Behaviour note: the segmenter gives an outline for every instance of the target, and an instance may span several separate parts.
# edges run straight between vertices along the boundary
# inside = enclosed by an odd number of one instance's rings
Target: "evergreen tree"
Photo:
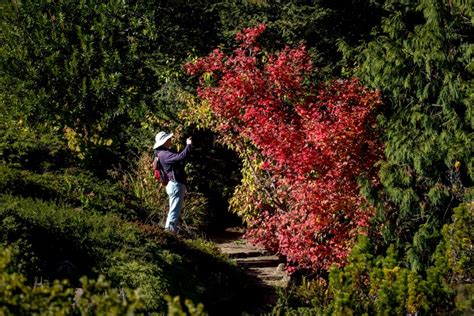
[[[374,39],[351,52],[341,45],[348,58],[353,52],[357,56],[352,61],[357,73],[368,86],[380,89],[385,97],[385,112],[379,123],[384,131],[385,152],[386,158],[381,164],[380,177],[383,188],[374,198],[380,209],[376,224],[380,228],[386,245],[392,243],[405,252],[412,269],[420,271],[426,266],[441,236],[440,231],[443,224],[449,221],[453,208],[463,200],[474,176],[473,164],[474,84],[473,78],[474,72],[473,56],[474,52],[474,17],[471,4],[461,1],[422,0],[414,1],[384,1],[385,16],[380,26],[374,29]]]

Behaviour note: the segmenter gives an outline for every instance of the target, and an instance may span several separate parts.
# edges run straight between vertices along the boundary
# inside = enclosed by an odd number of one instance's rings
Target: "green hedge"
[[[0,195],[0,243],[16,247],[21,252],[15,263],[16,271],[24,273],[28,279],[33,280],[36,276],[51,280],[61,277],[68,277],[75,285],[79,284],[78,277],[84,275],[94,278],[104,274],[114,287],[127,287],[141,289],[146,310],[151,311],[165,310],[164,294],[180,295],[198,302],[202,302],[211,309],[218,309],[232,301],[245,284],[240,272],[207,244],[202,242],[184,242],[156,227],[136,224],[125,221],[116,215],[85,211],[79,208],[10,195]]]
[[[121,186],[108,180],[102,180],[96,177],[92,173],[79,169],[66,169],[62,171],[40,173],[14,168],[7,165],[0,165],[0,192],[4,192],[17,195],[68,204],[76,207],[80,207],[85,210],[96,211],[103,213],[111,212],[129,219],[145,218],[150,211],[143,208],[138,200]]]

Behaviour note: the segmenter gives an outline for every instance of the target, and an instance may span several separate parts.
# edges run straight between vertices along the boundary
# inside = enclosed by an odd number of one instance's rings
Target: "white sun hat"
[[[167,133],[163,131],[158,132],[155,137],[155,142],[153,146],[153,149],[155,149],[161,146],[166,143],[166,141],[172,137],[173,135],[173,133]]]

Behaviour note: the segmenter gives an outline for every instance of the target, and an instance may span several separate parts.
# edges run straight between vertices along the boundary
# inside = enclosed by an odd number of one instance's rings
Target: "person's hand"
[[[192,138],[190,137],[186,139],[186,144],[191,145],[192,143]]]

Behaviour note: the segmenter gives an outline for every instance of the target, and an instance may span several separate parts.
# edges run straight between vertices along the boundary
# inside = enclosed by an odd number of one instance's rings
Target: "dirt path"
[[[243,238],[244,229],[239,228],[229,228],[222,233],[213,237],[212,239],[220,249],[222,253],[226,254],[233,260],[250,276],[257,291],[260,295],[261,307],[263,310],[269,306],[273,306],[276,302],[276,289],[288,286],[290,279],[284,269],[284,262],[277,256],[269,253],[264,249],[260,247],[255,247]]]

